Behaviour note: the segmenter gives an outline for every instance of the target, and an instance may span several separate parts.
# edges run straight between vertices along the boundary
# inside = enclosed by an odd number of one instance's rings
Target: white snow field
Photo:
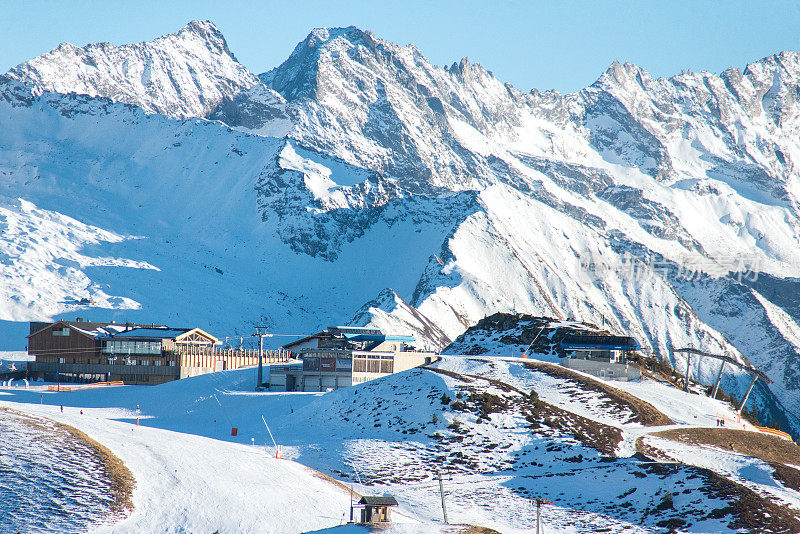
[[[398,532],[438,532],[443,525],[437,471],[443,474],[449,522],[486,526],[505,533],[530,532],[535,526],[531,498],[539,496],[552,501],[541,508],[547,532],[666,532],[679,526],[682,532],[776,532],[800,516],[800,493],[774,478],[768,463],[735,452],[711,449],[649,435],[668,428],[713,428],[716,413],[733,417],[727,404],[651,382],[612,383],[646,399],[673,419],[674,424],[645,427],[632,410],[594,391],[582,391],[577,382],[528,369],[522,359],[446,356],[433,370],[415,369],[353,387],[322,394],[253,392],[254,368],[210,374],[156,386],[128,386],[57,393],[19,387],[0,390],[0,405],[54,418],[82,429],[116,453],[136,475],[135,512],[111,531],[163,530],[176,531],[298,532],[338,526],[349,512],[349,494],[344,488],[318,478],[305,465],[325,473],[364,494],[393,494],[400,503]],[[756,513],[764,528],[756,531],[735,505],[746,498],[764,508]],[[638,438],[671,460],[655,461],[635,455]],[[527,394],[533,388],[550,407],[534,416]],[[278,461],[261,416],[266,420],[286,459]],[[735,490],[722,491],[717,477],[739,483]]]
[[[266,448],[263,439],[267,433],[263,426],[254,433],[259,440],[255,447],[246,433],[238,439],[220,440],[223,434],[230,435],[231,429],[224,415],[218,410],[206,417],[189,417],[181,432],[145,426],[151,408],[162,417],[181,414],[187,404],[203,402],[203,394],[219,393],[221,400],[232,397],[233,393],[211,389],[203,381],[183,380],[153,401],[147,388],[130,387],[67,393],[50,393],[45,386],[20,387],[0,390],[0,405],[20,410],[28,414],[47,417],[82,430],[116,454],[133,473],[136,480],[133,501],[135,508],[132,514],[121,522],[98,528],[96,532],[248,532],[300,533],[339,525],[349,518],[350,492],[303,465],[287,459],[276,459],[273,445]],[[235,387],[242,381],[240,372],[216,378],[215,384]],[[232,403],[231,416],[235,420],[243,410],[243,404]],[[255,377],[251,372],[245,372],[248,382]],[[137,416],[143,417],[139,426],[134,422]],[[221,418],[215,426],[210,417]],[[214,439],[201,434],[216,434]],[[247,415],[256,415],[251,408]]]
[[[349,492],[320,477],[311,470],[292,461],[275,459],[263,446],[256,447],[111,420],[112,414],[101,408],[84,408],[82,416],[77,408],[67,407],[62,415],[58,406],[28,404],[22,409],[29,414],[45,416],[80,429],[107,447],[125,463],[135,476],[136,486],[133,496],[134,512],[120,522],[98,528],[96,532],[257,532],[304,532],[340,524],[344,520],[350,501]]]

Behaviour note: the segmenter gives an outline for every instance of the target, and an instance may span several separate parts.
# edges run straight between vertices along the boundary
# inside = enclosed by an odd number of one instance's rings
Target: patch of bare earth
[[[800,469],[799,469],[774,462],[769,462],[769,464],[774,470],[773,477],[783,483],[787,487],[796,491],[800,492]]]
[[[592,391],[600,393],[612,401],[631,410],[635,415],[634,421],[638,422],[645,426],[658,426],[674,424],[674,422],[651,404],[629,393],[613,387],[599,380],[594,379],[572,370],[558,365],[545,362],[531,361],[524,364],[526,368],[542,372],[559,379],[569,380],[576,383],[579,387],[587,391]]]
[[[729,513],[735,518],[730,527],[745,529],[749,532],[760,533],[792,534],[800,532],[800,519],[797,512],[785,505],[779,504],[774,501],[759,494],[747,487],[708,470],[702,469],[707,478],[706,492],[709,497],[732,501],[728,508],[720,509],[718,513]]]
[[[471,525],[467,525],[466,527],[459,531],[462,534],[501,534],[495,530],[490,528]]]
[[[652,433],[651,435],[695,445],[708,445],[758,458],[766,462],[795,465],[800,461],[800,446],[791,441],[772,435],[759,432],[722,428],[688,428],[666,430]]]

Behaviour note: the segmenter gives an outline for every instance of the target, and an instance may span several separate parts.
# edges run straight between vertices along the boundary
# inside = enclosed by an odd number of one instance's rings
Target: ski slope
[[[531,498],[542,495],[554,503],[541,509],[546,526],[556,532],[667,532],[664,521],[683,521],[682,532],[739,532],[729,525],[741,519],[734,504],[747,497],[769,508],[764,532],[780,532],[776,525],[800,514],[800,493],[774,477],[767,462],[735,452],[661,438],[655,434],[669,429],[714,429],[717,415],[736,418],[727,404],[653,382],[608,383],[646,401],[672,419],[672,425],[648,426],[635,419],[634,411],[594,391],[584,391],[578,382],[525,368],[526,359],[485,356],[475,357],[447,356],[435,366],[437,370],[415,369],[353,387],[322,394],[252,392],[255,369],[220,372],[157,386],[130,386],[59,393],[17,388],[0,390],[0,405],[55,418],[82,429],[115,452],[144,483],[134,493],[135,512],[119,526],[130,531],[144,525],[164,494],[203,500],[202,514],[187,504],[185,509],[157,511],[163,524],[232,528],[229,502],[241,503],[236,530],[259,531],[290,532],[338,525],[349,506],[348,491],[317,478],[302,465],[319,470],[363,494],[393,494],[401,504],[396,518],[410,529],[440,528],[442,518],[436,471],[443,473],[449,521],[490,527],[504,533],[528,532],[533,528]],[[314,500],[316,518],[286,531],[285,514],[270,515],[262,509],[265,502],[285,511],[302,510],[305,498]],[[531,402],[524,394],[533,389],[549,407],[531,420]],[[261,416],[267,421],[286,459],[278,461]],[[659,451],[655,461],[634,455],[642,450]],[[734,490],[720,491],[720,479],[737,484]],[[480,406],[491,396],[494,404],[483,417]],[[331,497],[319,503],[315,492]],[[671,507],[659,508],[669,495]]]

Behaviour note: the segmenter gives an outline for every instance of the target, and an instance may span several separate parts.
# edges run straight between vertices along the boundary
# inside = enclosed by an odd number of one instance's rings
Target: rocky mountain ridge
[[[162,114],[178,118],[202,117],[216,109],[224,97],[231,96],[259,82],[231,53],[221,32],[211,21],[192,21],[177,33],[166,35],[149,42],[117,46],[107,43],[91,44],[81,47],[66,43],[47,53],[10,70],[7,75],[34,87],[38,92],[73,93],[110,98],[115,101],[136,105],[148,112]]]

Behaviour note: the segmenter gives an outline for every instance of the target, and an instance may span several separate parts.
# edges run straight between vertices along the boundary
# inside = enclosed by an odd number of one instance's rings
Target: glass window
[[[61,357],[63,358],[59,358],[59,362],[60,364],[64,364],[65,362],[65,358]]]
[[[373,359],[371,356],[367,361],[367,372],[374,373],[379,373],[380,371],[380,360],[378,359]]]

